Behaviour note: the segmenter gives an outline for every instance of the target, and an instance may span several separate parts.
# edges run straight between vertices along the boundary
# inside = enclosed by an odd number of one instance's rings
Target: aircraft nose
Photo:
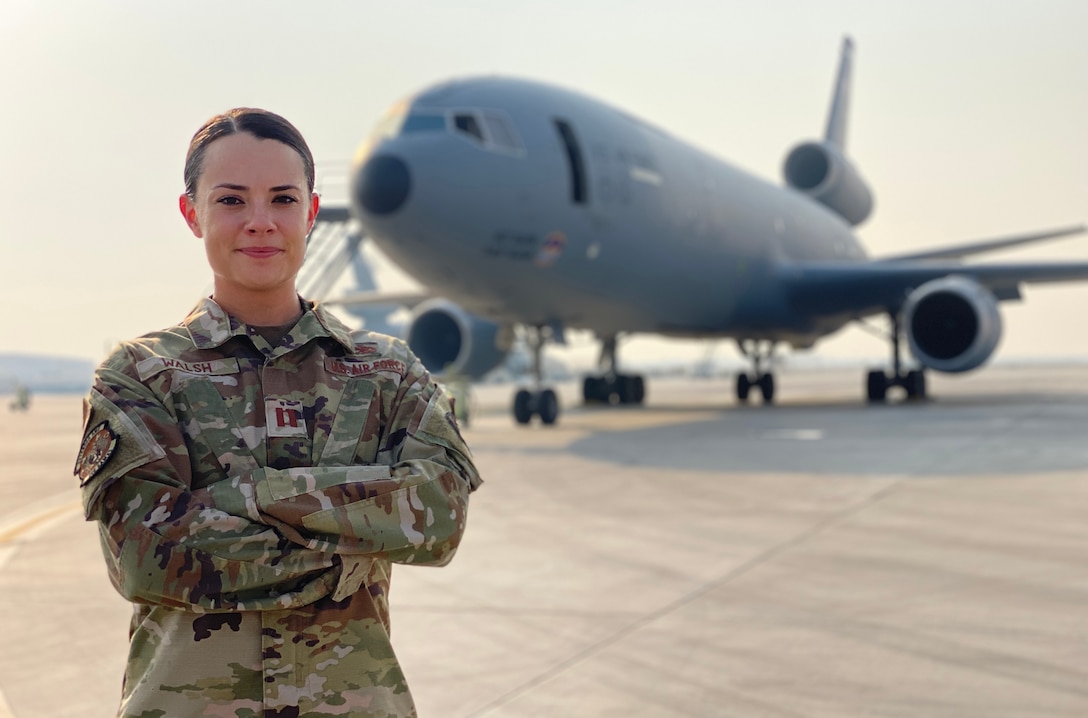
[[[411,177],[407,164],[397,156],[381,154],[370,157],[358,171],[354,191],[354,199],[366,212],[376,215],[390,214],[398,210],[408,198],[411,187]]]

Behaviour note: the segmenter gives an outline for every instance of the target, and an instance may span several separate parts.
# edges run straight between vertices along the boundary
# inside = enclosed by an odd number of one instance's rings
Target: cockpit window
[[[517,133],[509,119],[499,110],[486,110],[464,109],[451,112],[453,130],[480,145],[486,150],[505,154],[520,155],[525,151]]]
[[[440,114],[433,114],[413,113],[407,117],[400,129],[400,133],[404,134],[418,132],[427,132],[444,131],[446,128],[446,119],[444,115]]]
[[[464,113],[459,113],[454,115],[454,125],[457,130],[474,138],[482,144],[485,140],[484,135],[479,123],[474,114]]]
[[[447,132],[460,136],[487,151],[520,156],[524,154],[524,147],[518,134],[508,116],[502,110],[469,108],[461,109],[449,109],[420,106],[410,107],[407,102],[399,102],[391,108],[372,133],[371,140],[374,145],[383,139],[413,134]]]
[[[507,151],[519,152],[522,148],[518,138],[505,118],[495,113],[485,111],[483,118],[491,143]]]

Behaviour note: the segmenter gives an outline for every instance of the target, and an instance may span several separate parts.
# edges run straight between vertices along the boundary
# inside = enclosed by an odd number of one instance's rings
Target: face
[[[214,297],[230,311],[245,311],[251,308],[270,308],[286,302],[296,307],[295,278],[302,264],[307,237],[318,211],[318,195],[309,192],[302,158],[288,145],[242,132],[219,138],[207,146],[194,198],[182,195],[178,201],[183,215],[193,233],[204,240],[208,260],[214,275]]]

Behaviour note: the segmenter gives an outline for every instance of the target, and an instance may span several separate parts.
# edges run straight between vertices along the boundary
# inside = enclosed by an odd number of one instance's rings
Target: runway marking
[[[15,718],[15,714],[5,699],[2,691],[0,691],[0,718]]]
[[[0,523],[0,545],[11,542],[25,534],[29,534],[36,529],[44,529],[52,520],[60,518],[81,508],[81,503],[77,501],[72,501],[59,506],[50,507],[24,519],[13,521],[6,525]]]
[[[81,509],[81,501],[68,501],[58,506],[54,505],[20,520],[11,521],[0,524],[0,570],[17,552],[16,546],[11,545],[15,540],[25,536],[32,537],[37,532],[43,531],[56,522],[68,517],[69,514],[75,513]],[[15,714],[6,700],[4,693],[0,689],[0,718],[15,718]]]
[[[780,439],[806,441],[814,441],[821,440],[825,433],[819,429],[783,429],[764,432],[759,438],[768,439]]]

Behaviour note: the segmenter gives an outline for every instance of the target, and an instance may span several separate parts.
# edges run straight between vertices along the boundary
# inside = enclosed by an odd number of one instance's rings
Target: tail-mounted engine
[[[873,207],[873,196],[864,180],[838,147],[827,141],[817,142],[806,142],[795,147],[787,155],[783,168],[784,180],[789,187],[804,194],[828,207],[852,225],[858,225],[870,215]]]
[[[968,277],[953,275],[926,282],[910,294],[903,308],[904,327],[912,354],[925,366],[938,371],[953,373],[969,371],[983,364],[992,354],[1001,338],[1002,322],[996,298],[991,292]]]
[[[455,375],[476,379],[499,365],[507,356],[511,347],[513,332],[500,325],[473,315],[448,300],[432,299],[420,304],[415,310],[407,328],[407,343],[428,370],[436,374]]]

